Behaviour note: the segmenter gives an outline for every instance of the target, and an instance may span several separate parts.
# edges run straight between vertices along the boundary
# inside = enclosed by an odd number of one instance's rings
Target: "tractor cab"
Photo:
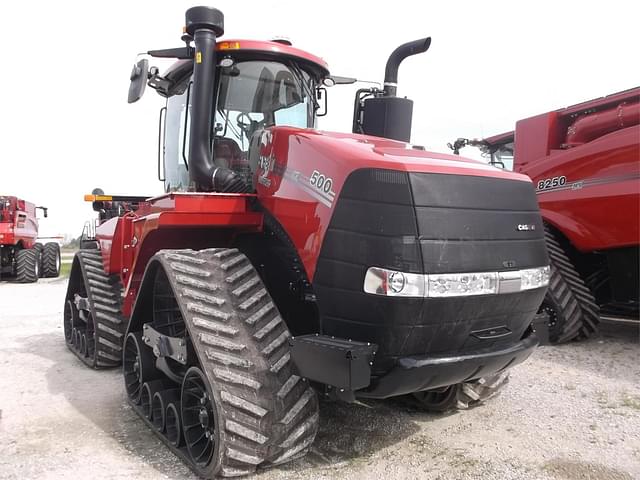
[[[292,55],[267,54],[262,50],[243,51],[239,47],[224,54],[216,67],[215,100],[210,133],[212,152],[217,166],[235,171],[247,185],[251,185],[251,171],[256,169],[257,165],[250,166],[250,146],[255,152],[259,147],[260,133],[267,128],[277,126],[289,126],[303,128],[314,128],[319,104],[317,99],[321,77],[326,73],[325,69],[296,58]],[[160,142],[163,146],[162,170],[166,191],[184,191],[189,189],[188,160],[191,120],[193,79],[190,73],[190,64],[178,63],[166,74],[166,78],[177,78],[182,83],[172,88],[177,92],[167,97],[166,107],[162,109]],[[280,49],[284,46],[276,42],[249,42],[255,47]],[[244,42],[223,42],[222,47],[230,45],[239,46]]]
[[[13,211],[11,197],[0,196],[0,222],[13,222]]]

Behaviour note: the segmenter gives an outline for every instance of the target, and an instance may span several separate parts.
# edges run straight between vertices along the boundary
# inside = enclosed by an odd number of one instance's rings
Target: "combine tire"
[[[470,382],[458,384],[434,391],[417,392],[411,395],[420,408],[428,411],[441,413],[453,410],[464,410],[478,406],[499,393],[500,389],[507,384],[509,378],[507,373],[503,373]]]
[[[288,347],[289,332],[257,273],[245,255],[235,249],[165,250],[157,253],[149,264],[140,295],[153,294],[143,317],[155,331],[185,342],[190,353],[181,366],[172,360],[173,384],[154,393],[150,419],[136,401],[137,387],[157,378],[157,372],[135,376],[126,366],[136,364],[135,352],[141,349],[140,357],[145,359],[151,350],[148,345],[136,346],[141,331],[129,333],[130,345],[125,356],[125,376],[133,408],[165,443],[199,475],[206,478],[252,474],[257,468],[286,462],[304,455],[314,441],[318,424],[318,401],[315,393],[308,383],[295,374]],[[164,407],[163,418],[156,419],[155,415]],[[143,329],[134,317],[131,324]]]
[[[106,368],[120,365],[122,357],[122,345],[126,323],[121,311],[121,285],[117,276],[109,276],[104,271],[100,252],[96,250],[77,252],[73,261],[64,308],[64,331],[67,345],[84,363],[93,368]]]
[[[563,343],[574,339],[587,337],[596,332],[599,321],[599,309],[592,294],[570,261],[554,233],[547,227],[545,227],[546,243],[550,259],[551,272],[549,286],[544,300],[539,311],[549,314],[549,339],[551,343]]]
[[[39,251],[35,249],[27,249],[19,250],[16,254],[16,281],[19,283],[32,283],[36,282],[39,276],[40,267],[39,262]]]
[[[45,244],[41,253],[41,276],[47,278],[54,278],[59,276],[61,261],[60,248],[58,244],[54,242],[50,242]]]

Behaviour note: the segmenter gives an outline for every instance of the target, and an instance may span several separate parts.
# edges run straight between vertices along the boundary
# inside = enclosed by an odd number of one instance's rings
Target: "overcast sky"
[[[640,85],[640,1],[425,1],[355,2],[255,1],[245,0],[211,4],[225,12],[226,38],[268,39],[285,35],[297,46],[325,58],[334,74],[381,82],[387,56],[398,44],[429,35],[434,40],[428,53],[408,59],[400,68],[398,94],[415,100],[412,141],[435,151],[446,151],[446,143],[458,137],[484,137],[513,129],[515,120]],[[12,194],[50,207],[50,217],[42,223],[44,232],[80,234],[83,224],[93,213],[81,197],[99,185],[107,194],[161,194],[163,186],[156,179],[157,117],[163,101],[151,88],[140,102],[129,106],[126,101],[130,70],[137,52],[178,46],[186,8],[199,3],[183,1],[132,1],[76,2],[55,1],[3,2],[0,8],[0,39],[3,46],[0,171],[0,194]],[[344,85],[329,90],[329,115],[320,122],[321,129],[344,131],[350,130],[354,88]]]

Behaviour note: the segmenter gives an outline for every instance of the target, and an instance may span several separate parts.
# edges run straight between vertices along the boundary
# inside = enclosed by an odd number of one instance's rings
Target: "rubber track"
[[[555,343],[563,343],[579,337],[587,337],[596,332],[599,321],[599,309],[592,294],[572,264],[552,231],[545,224],[545,236],[550,262],[551,271],[547,299],[555,308],[557,314],[555,330],[550,332],[550,340]]]
[[[86,357],[69,345],[70,349],[84,362],[92,368],[107,368],[119,366],[122,360],[122,345],[127,322],[121,311],[121,298],[122,286],[117,275],[110,276],[106,274],[103,267],[102,258],[99,250],[81,250],[75,254],[79,261],[95,327],[95,353],[93,357]]]
[[[212,387],[220,416],[218,423],[222,428],[217,476],[238,476],[252,473],[259,467],[287,462],[304,454],[314,441],[318,426],[318,402],[314,390],[295,373],[288,346],[289,331],[257,273],[245,255],[234,249],[211,249],[198,252],[190,250],[164,250],[155,255],[164,268],[180,307],[201,366]]]
[[[59,271],[56,267],[57,260],[60,253],[59,246],[54,243],[46,243],[41,252],[41,276],[45,278],[53,278],[59,276]]]
[[[38,275],[36,272],[36,265],[38,264],[39,256],[39,252],[35,249],[26,249],[22,250],[19,250],[16,255],[16,281],[19,283],[35,283],[38,279]]]

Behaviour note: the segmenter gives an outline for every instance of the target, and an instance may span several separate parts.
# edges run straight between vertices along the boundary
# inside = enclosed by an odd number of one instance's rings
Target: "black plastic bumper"
[[[500,350],[487,350],[474,352],[459,356],[436,357],[432,356],[416,357],[406,357],[398,359],[396,365],[388,373],[383,376],[372,379],[371,384],[366,389],[357,391],[355,396],[365,398],[387,398],[414,392],[438,388],[495,374],[520,363],[529,357],[540,341],[534,333],[515,344]]]

